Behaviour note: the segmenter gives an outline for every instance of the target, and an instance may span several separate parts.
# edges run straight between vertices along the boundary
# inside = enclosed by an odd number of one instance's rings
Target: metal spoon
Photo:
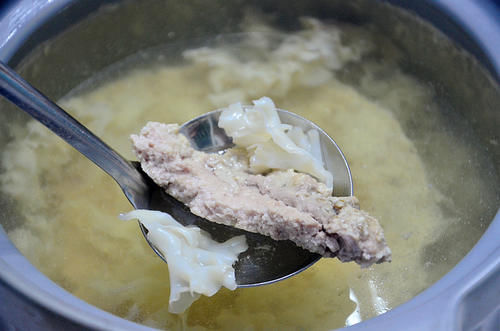
[[[240,255],[235,267],[235,274],[238,287],[248,287],[268,284],[285,279],[296,274],[310,266],[321,257],[298,247],[290,241],[277,241],[265,236],[210,222],[191,213],[188,208],[167,194],[142,172],[138,163],[126,160],[71,116],[24,80],[5,64],[0,61],[0,94],[46,126],[111,176],[118,184],[134,208],[166,211],[184,225],[194,224],[210,233],[215,240],[221,241],[245,233],[249,249]],[[305,130],[316,129],[320,136],[323,157],[327,168],[334,176],[334,194],[340,196],[352,195],[352,180],[348,164],[336,143],[321,129],[313,123],[295,114],[282,110],[278,110],[282,122],[303,128]],[[217,125],[221,110],[217,110],[198,117],[182,125],[181,131],[190,141],[194,148],[208,152],[217,152],[232,146],[232,140]],[[162,254],[148,241],[153,250],[164,260]],[[139,223],[146,239],[147,230]]]

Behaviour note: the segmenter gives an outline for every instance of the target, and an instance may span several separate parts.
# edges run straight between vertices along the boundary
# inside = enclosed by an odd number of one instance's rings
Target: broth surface
[[[352,171],[356,194],[363,208],[380,220],[393,253],[393,262],[362,269],[353,263],[343,264],[335,259],[324,259],[295,277],[272,285],[228,291],[224,289],[211,298],[201,297],[182,317],[168,313],[169,286],[167,265],[157,258],[144,239],[136,223],[121,222],[117,215],[132,209],[121,191],[111,178],[34,120],[11,129],[14,138],[3,153],[2,165],[6,170],[1,176],[1,191],[17,200],[24,223],[8,232],[10,238],[24,255],[46,275],[79,298],[122,317],[153,327],[175,329],[233,329],[243,326],[247,330],[280,329],[324,330],[352,324],[383,313],[410,299],[441,277],[471,248],[486,226],[483,221],[473,225],[459,252],[428,249],[441,241],[450,227],[464,226],[462,216],[445,211],[454,208],[456,202],[446,196],[428,174],[453,160],[454,164],[467,163],[470,147],[449,131],[418,134],[406,129],[408,121],[421,111],[424,122],[441,121],[432,89],[409,76],[396,66],[398,55],[396,48],[390,48],[383,61],[379,60],[381,52],[368,32],[351,27],[329,27],[325,32],[342,34],[338,42],[348,51],[338,67],[333,68],[320,61],[303,67],[308,74],[297,79],[295,73],[283,88],[283,79],[266,86],[266,81],[230,79],[241,63],[234,65],[209,65],[196,59],[172,65],[158,49],[147,56],[143,54],[86,83],[62,100],[61,105],[126,158],[133,159],[129,134],[138,132],[149,121],[182,123],[196,116],[234,101],[248,102],[263,95],[271,97],[279,108],[290,110],[315,122],[336,140],[346,156]],[[260,45],[258,60],[245,60],[257,71],[275,64],[266,54],[274,47]],[[427,164],[422,158],[423,139],[430,134],[434,150],[442,154],[443,159]],[[475,169],[468,169],[467,175],[473,177],[468,190],[474,192],[487,190]],[[230,50],[247,48],[264,39],[253,37],[229,46]],[[446,168],[448,178],[464,176],[462,166]],[[304,35],[314,36],[314,29],[306,29]],[[249,30],[272,30],[268,25]],[[274,31],[281,38],[288,38],[287,34]],[[216,50],[226,50],[226,45],[217,45]],[[307,78],[323,76],[312,82]],[[443,147],[452,145],[453,151]]]

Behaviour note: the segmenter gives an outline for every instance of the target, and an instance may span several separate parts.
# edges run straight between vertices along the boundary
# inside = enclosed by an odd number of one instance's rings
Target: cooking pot
[[[486,151],[493,167],[490,174],[494,205],[485,206],[482,221],[472,219],[485,228],[480,240],[457,265],[436,283],[409,301],[379,316],[349,327],[350,329],[385,330],[498,330],[500,324],[500,214],[494,215],[500,200],[500,87],[500,10],[493,2],[444,0],[434,1],[281,1],[244,1],[245,6],[253,5],[266,12],[278,13],[280,24],[293,27],[298,16],[308,15],[353,23],[370,23],[375,25],[407,53],[406,69],[420,79],[432,83],[441,101],[452,105],[455,112],[466,118],[476,135],[479,149]],[[59,99],[75,86],[104,68],[142,49],[166,43],[210,36],[220,33],[235,31],[241,16],[242,1],[213,1],[209,3],[197,1],[112,1],[27,0],[5,2],[0,7],[0,59],[15,67],[32,83],[53,99]],[[4,231],[15,225],[15,218],[5,217],[15,202],[0,196],[0,283],[0,330],[77,329],[112,329],[145,330],[149,328],[123,319],[99,309],[75,297],[44,276],[14,247]],[[25,115],[2,102],[0,115],[2,128],[11,121],[26,121]],[[434,27],[453,41],[432,38]],[[0,131],[0,152],[8,138],[6,129]],[[457,191],[468,189],[457,181]]]

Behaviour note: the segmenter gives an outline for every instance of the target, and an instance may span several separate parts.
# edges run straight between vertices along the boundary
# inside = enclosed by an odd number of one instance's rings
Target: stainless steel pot
[[[500,200],[500,145],[500,87],[500,10],[492,2],[460,1],[449,0],[409,2],[403,1],[319,1],[250,1],[254,5],[267,11],[279,13],[280,21],[284,26],[292,24],[297,16],[305,14],[351,22],[372,22],[409,54],[407,66],[417,77],[433,83],[440,97],[453,105],[456,112],[466,118],[476,133],[481,148],[487,148],[493,165],[491,184],[495,192],[497,205],[486,207],[484,217],[489,227],[474,247],[459,264],[435,284],[408,302],[382,315],[351,327],[352,329],[441,330],[497,329],[500,321],[500,241],[500,214],[493,216]],[[181,2],[135,1],[70,1],[26,0],[7,2],[0,6],[0,58],[19,68],[27,79],[54,99],[61,97],[77,84],[109,65],[141,49],[168,42],[171,30],[179,31],[173,39],[181,41],[235,30],[241,14],[241,1],[201,3],[194,1]],[[76,298],[45,277],[22,256],[8,239],[3,229],[12,226],[15,221],[0,218],[0,329],[116,329],[139,330],[147,328],[107,313]],[[423,21],[431,23],[474,57],[470,57],[451,46],[433,43],[430,25]],[[22,114],[2,104],[1,121],[5,126],[11,121],[24,121]],[[0,197],[0,206],[5,211],[13,203]],[[134,23],[141,23],[142,31],[134,31]],[[0,130],[0,143],[7,139],[6,134]],[[44,41],[57,40],[46,48]],[[401,7],[411,14],[404,13],[395,7]],[[415,19],[415,14],[424,20]]]

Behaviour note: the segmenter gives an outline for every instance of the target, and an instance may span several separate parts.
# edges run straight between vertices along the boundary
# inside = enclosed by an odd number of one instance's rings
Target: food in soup
[[[433,88],[405,72],[402,60],[406,56],[381,33],[369,26],[357,27],[311,20],[295,31],[284,31],[271,24],[244,19],[243,28],[251,33],[225,39],[209,48],[199,49],[185,62],[175,56],[182,50],[169,48],[142,53],[94,77],[62,99],[60,104],[128,159],[135,158],[126,135],[140,131],[146,119],[166,123],[182,123],[208,111],[239,101],[246,103],[267,94],[282,107],[316,122],[339,143],[351,166],[355,193],[364,208],[381,221],[387,241],[393,250],[393,262],[374,265],[368,269],[323,258],[298,276],[270,285],[231,291],[224,288],[210,298],[202,296],[182,315],[168,313],[168,266],[152,253],[134,221],[117,226],[116,215],[131,208],[129,202],[111,178],[36,121],[8,122],[7,132],[12,141],[2,150],[0,184],[5,217],[1,218],[8,236],[30,262],[56,283],[82,300],[121,317],[152,327],[173,330],[233,330],[237,329],[320,330],[340,328],[384,313],[412,298],[439,279],[465,255],[486,227],[485,206],[498,206],[498,200],[491,200],[491,179],[481,166],[490,164],[488,159],[470,163],[472,154],[477,156],[477,146],[464,135],[469,126],[464,124],[458,132],[452,128],[444,107],[437,102]],[[457,194],[450,183],[462,183],[467,192]],[[481,197],[483,203],[478,204],[474,194]]]
[[[344,262],[355,261],[364,267],[390,260],[391,252],[386,244],[382,229],[377,220],[359,209],[358,199],[354,197],[333,197],[329,188],[309,175],[285,170],[275,170],[265,175],[251,173],[247,155],[231,149],[223,154],[211,154],[198,151],[192,148],[187,138],[180,133],[178,125],[149,122],[141,131],[140,135],[132,135],[134,150],[145,173],[168,193],[188,206],[194,214],[212,221],[269,236],[276,240],[290,240],[303,248],[326,257],[337,257]],[[257,108],[252,111],[266,111],[275,118],[278,116],[274,108],[262,109]],[[260,134],[257,139],[266,144],[265,134]],[[252,121],[243,121],[247,125],[252,127]],[[259,128],[254,126],[251,131],[258,132]],[[262,125],[259,129],[265,131],[266,126]],[[276,125],[281,125],[278,118]]]
[[[195,226],[186,227],[180,224],[167,213],[149,210],[135,210],[119,216],[124,220],[139,219],[148,231],[147,237],[162,254],[168,264],[170,283],[169,312],[178,314],[182,313],[201,295],[212,296],[219,291],[222,286],[230,290],[235,290],[237,286],[233,265],[236,261],[239,254],[245,251],[248,247],[244,236],[236,236],[222,243],[212,240],[209,234]]]
[[[333,176],[324,166],[318,132],[313,129],[305,132],[299,127],[281,123],[281,121],[273,101],[267,97],[263,97],[253,101],[253,106],[243,107],[240,102],[232,104],[223,109],[219,119],[218,126],[224,129],[226,134],[230,137],[236,146],[246,149],[249,159],[249,170],[255,173],[265,173],[272,169],[292,169],[312,175],[325,184],[330,191],[333,189]]]

